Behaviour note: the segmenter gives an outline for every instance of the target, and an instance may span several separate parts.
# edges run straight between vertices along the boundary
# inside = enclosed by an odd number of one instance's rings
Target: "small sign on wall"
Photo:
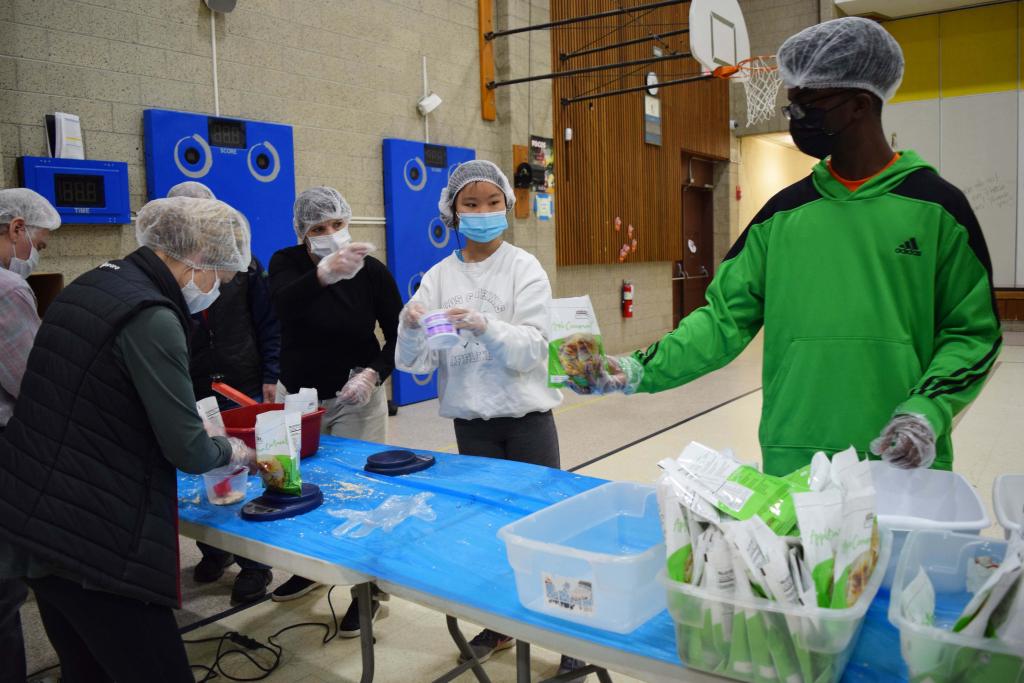
[[[656,97],[645,93],[644,98],[644,139],[645,143],[659,146],[662,144],[661,125],[661,113],[660,100]]]
[[[534,208],[534,212],[538,219],[542,221],[549,221],[554,215],[554,199],[552,195],[545,193],[538,193],[535,195]]]

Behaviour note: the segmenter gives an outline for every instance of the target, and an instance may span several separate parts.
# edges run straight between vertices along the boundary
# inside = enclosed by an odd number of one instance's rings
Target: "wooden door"
[[[682,241],[683,251],[682,260],[676,263],[673,275],[675,298],[675,324],[692,311],[706,304],[705,292],[713,274],[713,230],[714,224],[713,203],[713,190],[714,162],[693,157],[684,153],[682,158],[684,183],[681,190],[682,212]]]

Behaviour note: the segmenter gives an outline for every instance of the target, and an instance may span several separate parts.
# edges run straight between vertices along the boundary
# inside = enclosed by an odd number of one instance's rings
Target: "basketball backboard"
[[[691,52],[707,71],[712,71],[717,67],[735,65],[751,56],[747,28],[740,8],[736,0],[692,0],[689,13],[690,43]]]

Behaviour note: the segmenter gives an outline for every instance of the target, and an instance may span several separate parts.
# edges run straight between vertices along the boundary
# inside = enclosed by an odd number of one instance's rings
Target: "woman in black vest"
[[[193,678],[171,609],[179,606],[176,468],[195,474],[228,464],[254,465],[255,453],[238,440],[209,436],[195,409],[187,347],[190,314],[203,310],[217,297],[219,285],[247,267],[251,257],[248,225],[239,213],[220,201],[180,197],[149,202],[138,214],[136,232],[140,248],[122,260],[104,263],[71,283],[48,308],[30,356],[15,411],[0,444],[0,578],[25,578],[35,593],[45,629],[59,656],[64,680],[171,681],[191,682]]]
[[[325,434],[381,443],[387,442],[387,397],[382,385],[394,369],[398,319],[402,304],[397,285],[386,265],[369,255],[373,245],[351,241],[348,224],[353,212],[336,188],[314,187],[299,194],[294,205],[294,227],[300,244],[275,252],[269,267],[272,300],[281,326],[281,370],[278,400],[305,387],[316,388],[325,413],[321,428]],[[278,602],[305,595],[316,584],[296,575],[276,589],[271,596]],[[360,634],[355,600],[341,623],[340,636],[356,637]],[[374,331],[379,324],[385,341],[382,347]],[[380,607],[374,602],[374,617]]]

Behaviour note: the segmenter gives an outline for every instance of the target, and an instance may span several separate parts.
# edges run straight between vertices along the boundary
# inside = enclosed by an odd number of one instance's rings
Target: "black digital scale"
[[[242,518],[251,521],[272,521],[300,515],[315,509],[323,503],[323,495],[318,485],[303,482],[300,495],[295,495],[274,491],[265,491],[264,494],[246,503],[242,508],[240,514]]]

